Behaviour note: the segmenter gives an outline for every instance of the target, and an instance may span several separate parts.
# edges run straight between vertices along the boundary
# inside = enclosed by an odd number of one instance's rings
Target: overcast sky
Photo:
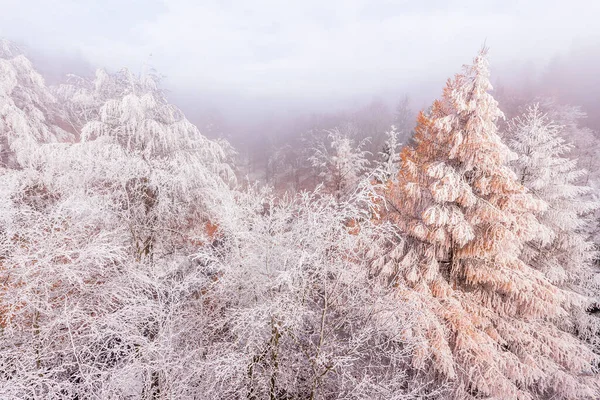
[[[574,42],[600,43],[600,0],[502,0],[498,1],[472,0],[394,0],[226,0],[218,1],[196,0],[0,0],[0,36],[19,41],[34,50],[84,59],[94,66],[102,66],[112,69],[127,66],[138,72],[147,60],[167,77],[167,84],[176,92],[222,93],[247,99],[281,98],[310,100],[372,94],[434,80],[438,87],[464,63],[469,62],[485,40],[491,51],[492,64],[502,69],[516,60],[520,63],[530,61],[541,64],[556,55],[567,51]]]

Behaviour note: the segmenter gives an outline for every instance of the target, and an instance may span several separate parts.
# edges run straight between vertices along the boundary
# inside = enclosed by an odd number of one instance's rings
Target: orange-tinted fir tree
[[[540,272],[523,262],[520,257],[523,244],[532,238],[540,226],[534,215],[548,206],[526,191],[507,164],[515,156],[498,136],[496,121],[503,116],[492,96],[485,48],[464,71],[448,81],[441,99],[434,102],[430,110],[419,114],[414,145],[403,149],[397,181],[389,184],[386,194],[389,212],[387,217],[397,225],[407,239],[380,262],[399,281],[399,294],[402,299],[420,305],[422,318],[408,334],[418,341],[413,360],[414,367],[454,384],[456,398],[536,399],[542,398],[564,399],[597,398],[596,376],[593,371],[594,353],[574,335],[560,329],[555,321],[569,317],[566,308],[576,294],[555,286]]]

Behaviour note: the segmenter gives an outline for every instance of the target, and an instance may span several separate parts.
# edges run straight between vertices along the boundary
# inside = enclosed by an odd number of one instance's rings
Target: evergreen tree
[[[413,288],[400,293],[406,299],[421,305],[423,313],[421,324],[417,324],[414,333],[422,339],[422,345],[416,349],[413,365],[420,369],[431,367],[438,374],[455,382],[455,398],[478,398],[486,396],[505,399],[530,399],[548,396],[556,398],[594,398],[598,393],[594,385],[598,377],[589,378],[595,356],[589,348],[571,333],[563,331],[553,322],[568,315],[564,308],[573,301],[574,293],[558,288],[544,274],[521,260],[521,251],[525,243],[533,239],[541,226],[534,216],[548,205],[527,192],[507,163],[516,156],[498,138],[496,121],[503,116],[491,94],[486,50],[482,50],[465,71],[448,81],[441,100],[435,101],[429,113],[419,114],[414,146],[403,149],[397,183],[390,185],[388,190],[389,216],[406,235],[408,246],[390,251],[387,270]]]

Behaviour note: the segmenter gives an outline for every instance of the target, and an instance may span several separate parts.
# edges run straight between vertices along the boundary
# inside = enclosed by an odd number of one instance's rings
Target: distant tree
[[[370,137],[370,142],[364,144],[368,147],[364,148],[375,155],[382,147],[385,140],[385,132],[394,122],[394,118],[393,114],[387,105],[379,100],[374,100],[366,105],[357,109],[346,118],[346,123],[351,126],[346,127],[338,123],[338,127],[343,128],[355,141],[360,141]],[[325,128],[329,129],[331,125]]]
[[[415,114],[410,106],[410,99],[407,94],[403,99],[399,101],[396,107],[394,117],[394,121],[393,123],[396,128],[398,132],[399,140],[404,143],[408,143],[408,141],[411,137],[414,129]]]
[[[274,148],[270,153],[268,163],[269,175],[271,178],[269,183],[280,192],[285,192],[286,190],[297,191],[301,190],[302,186],[302,182],[307,169],[306,167],[307,161],[304,157],[303,149],[295,144],[287,144]]]
[[[369,162],[367,158],[368,152],[362,149],[368,141],[368,139],[363,140],[357,146],[347,132],[342,132],[338,127],[330,131],[327,131],[327,139],[321,141],[312,149],[313,153],[309,160],[318,173],[328,192],[334,195],[338,202],[347,199],[358,184],[360,180],[366,173]]]
[[[382,151],[379,154],[378,169],[382,176],[382,180],[386,181],[389,179],[395,179],[397,175],[400,162],[400,148],[402,144],[399,141],[399,132],[396,126],[392,125],[386,133],[387,139],[384,144]]]

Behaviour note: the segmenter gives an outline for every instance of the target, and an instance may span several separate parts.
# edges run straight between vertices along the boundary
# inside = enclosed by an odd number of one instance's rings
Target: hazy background
[[[265,127],[265,121],[283,121],[303,114],[330,112],[375,101],[392,106],[408,92],[415,108],[425,107],[440,92],[445,80],[471,59],[485,41],[490,48],[494,82],[526,90],[543,90],[583,106],[590,114],[590,124],[599,126],[600,71],[600,1],[590,0],[481,1],[420,1],[332,0],[274,1],[110,0],[96,1],[66,0],[44,1],[0,0],[0,35],[24,45],[38,67],[51,82],[60,80],[66,72],[86,74],[98,66],[113,70],[125,66],[138,73],[148,63],[166,76],[165,85],[171,92],[169,97],[200,125],[215,119],[233,135],[250,134]]]

